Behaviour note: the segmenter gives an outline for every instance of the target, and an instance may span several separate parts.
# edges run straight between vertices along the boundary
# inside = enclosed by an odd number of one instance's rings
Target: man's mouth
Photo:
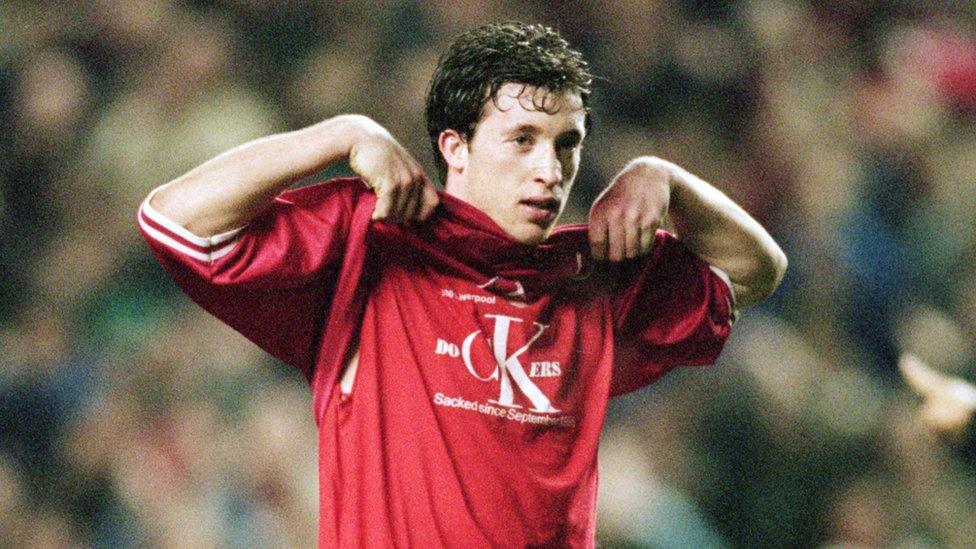
[[[554,198],[541,197],[527,199],[520,201],[520,207],[529,219],[530,221],[538,223],[548,223],[552,221],[558,213],[560,204],[558,200]]]

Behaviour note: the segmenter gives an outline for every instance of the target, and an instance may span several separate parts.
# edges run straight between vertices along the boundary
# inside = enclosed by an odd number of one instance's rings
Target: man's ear
[[[455,170],[462,173],[467,164],[468,146],[468,141],[455,130],[451,129],[445,129],[440,134],[438,138],[438,146],[448,168],[448,171]]]

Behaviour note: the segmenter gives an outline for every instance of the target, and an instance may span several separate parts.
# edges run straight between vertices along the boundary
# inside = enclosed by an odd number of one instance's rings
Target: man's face
[[[499,90],[495,101],[487,101],[474,133],[464,145],[466,152],[459,184],[448,190],[485,212],[503,229],[517,241],[529,244],[536,244],[546,239],[564,208],[579,165],[581,144],[585,134],[585,112],[580,94],[573,92],[549,93],[542,110],[533,106],[533,93],[538,104],[546,91],[520,84],[506,83]]]

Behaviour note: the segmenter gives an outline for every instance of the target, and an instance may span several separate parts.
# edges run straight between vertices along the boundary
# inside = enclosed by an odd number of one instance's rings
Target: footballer
[[[713,364],[729,334],[737,310],[764,299],[779,285],[788,261],[762,226],[715,187],[673,163],[648,155],[627,162],[592,205],[587,224],[556,225],[570,195],[590,123],[591,75],[586,62],[557,32],[545,26],[510,22],[481,26],[461,34],[441,57],[427,94],[426,119],[443,191],[386,129],[364,115],[341,115],[300,130],[258,139],[228,151],[153,191],[138,209],[139,228],[161,264],[191,299],[277,358],[301,370],[310,385],[318,436],[320,498],[319,545],[325,547],[592,547],[595,543],[598,444],[609,399],[651,384],[676,366]],[[295,181],[346,159],[355,175],[288,190]],[[666,215],[675,233],[659,229]]]

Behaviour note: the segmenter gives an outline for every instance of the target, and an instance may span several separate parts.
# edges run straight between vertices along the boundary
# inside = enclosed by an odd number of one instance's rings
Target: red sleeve
[[[357,178],[334,180],[282,193],[269,208],[244,228],[205,238],[197,236],[165,217],[148,204],[155,191],[139,206],[138,221],[141,233],[162,265],[177,284],[191,299],[279,360],[297,367],[310,379],[322,330],[335,289],[335,282],[353,210],[365,187]]]
[[[610,395],[620,395],[652,383],[678,365],[711,365],[717,358],[729,334],[734,314],[734,298],[727,275],[698,258],[675,237],[664,231],[658,231],[651,252],[625,269],[623,287],[615,294],[613,304],[616,342],[614,370]]]

